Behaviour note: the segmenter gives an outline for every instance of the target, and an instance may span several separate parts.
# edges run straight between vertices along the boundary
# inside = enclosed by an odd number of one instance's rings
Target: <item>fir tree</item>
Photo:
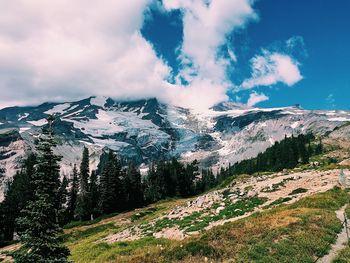
[[[57,199],[58,220],[58,221],[60,225],[63,225],[69,222],[68,214],[68,208],[67,204],[68,198],[68,193],[67,189],[69,182],[69,181],[66,176],[63,176],[63,177],[62,181],[58,190]]]
[[[323,147],[322,140],[323,139],[319,138],[319,142],[317,146],[316,145],[315,154],[318,155],[323,153]]]
[[[167,171],[164,176],[165,185],[166,191],[166,195],[170,197],[172,197],[176,196],[178,191],[177,187],[178,175],[179,170],[181,170],[181,163],[180,165],[174,157],[172,160],[172,161],[167,163]]]
[[[127,202],[125,184],[125,180],[126,176],[125,171],[122,170],[122,168],[121,163],[117,156],[112,152],[113,158],[112,157],[113,163],[112,168],[110,171],[109,181],[110,187],[110,194],[112,198],[112,202],[111,204],[113,213],[114,212],[119,212],[128,209]]]
[[[12,240],[16,227],[15,221],[20,215],[21,211],[25,208],[29,201],[33,199],[33,189],[32,178],[34,171],[34,166],[36,162],[36,158],[34,154],[30,154],[25,160],[23,164],[22,169],[16,173],[14,177],[12,182],[8,182],[7,189],[4,200],[2,204],[4,218],[2,222],[4,239],[8,240]]]
[[[67,215],[69,220],[71,221],[75,219],[75,213],[78,195],[79,188],[79,184],[78,171],[76,165],[74,165],[71,178],[71,183],[69,192],[68,197],[68,201],[67,208],[68,212]]]
[[[33,175],[34,190],[34,195],[33,200],[29,202],[24,216],[17,221],[23,230],[20,235],[22,246],[20,250],[14,256],[16,262],[31,263],[64,262],[68,262],[67,258],[70,252],[63,244],[62,236],[63,232],[58,223],[58,214],[56,202],[58,190],[60,185],[59,176],[60,167],[59,162],[61,158],[53,153],[53,148],[55,145],[52,128],[53,117],[49,115],[48,122],[48,128],[41,137],[37,147],[38,155],[38,160],[35,171]]]
[[[142,185],[140,172],[138,171],[133,161],[129,162],[129,163],[126,175],[126,190],[129,209],[132,208],[140,207],[142,206],[144,202]]]
[[[147,175],[144,181],[145,188],[144,195],[146,203],[152,203],[157,201],[161,199],[162,198],[161,189],[161,180],[158,176],[157,171],[156,173],[155,163],[151,164]]]
[[[89,153],[88,148],[84,147],[82,156],[82,160],[80,166],[80,193],[83,195],[85,195],[88,191],[89,170]]]
[[[89,187],[90,199],[90,205],[89,210],[91,217],[91,219],[93,219],[99,214],[98,209],[99,191],[99,189],[97,179],[97,175],[95,170],[91,172]]]
[[[120,163],[114,153],[111,150],[108,155],[107,160],[104,165],[102,169],[101,177],[100,182],[100,194],[101,196],[99,205],[101,213],[109,213],[113,212],[120,211],[124,208],[126,208],[125,202],[125,198],[121,179],[122,175]]]
[[[195,186],[194,182],[196,178],[199,174],[198,164],[197,160],[194,160],[194,161],[186,166],[179,174],[178,181],[178,185],[179,193],[181,197],[187,197],[193,194],[194,194]]]
[[[90,219],[90,203],[89,182],[89,153],[88,148],[84,147],[81,164],[80,165],[80,172],[79,176],[80,182],[79,193],[78,195],[76,208],[75,212],[77,216],[80,220],[86,220]]]
[[[110,179],[109,179],[112,168],[114,157],[111,152],[107,155],[109,156],[104,160],[103,165],[101,169],[100,184],[100,196],[99,209],[102,214],[106,213],[111,212],[112,208],[111,207],[112,198],[110,195],[110,187],[109,183]]]

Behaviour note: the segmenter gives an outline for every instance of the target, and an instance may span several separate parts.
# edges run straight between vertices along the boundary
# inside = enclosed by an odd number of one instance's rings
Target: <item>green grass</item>
[[[214,188],[217,189],[221,189],[227,187],[232,184],[235,179],[237,179],[238,176],[236,175],[232,175],[234,176],[230,176],[225,179],[216,187]]]
[[[335,259],[332,263],[350,263],[350,246],[347,247],[340,251],[336,258]]]
[[[220,262],[226,260],[234,262],[264,262],[268,263],[287,262],[314,262],[317,257],[326,254],[330,247],[330,243],[335,242],[337,234],[341,229],[341,222],[336,218],[335,211],[345,204],[349,202],[349,194],[339,188],[335,188],[330,191],[302,199],[293,204],[282,206],[253,215],[247,218],[208,230],[205,234],[171,245],[168,249],[138,258],[129,262],[155,262],[151,260],[157,257],[157,262],[204,262],[204,256],[213,262]]]
[[[161,209],[156,207],[155,207],[151,207],[143,211],[141,211],[132,215],[131,217],[131,221],[133,222],[142,218],[146,217],[146,216],[154,214],[157,211]]]
[[[193,237],[180,241],[157,239],[152,236],[153,231],[158,231],[163,228],[176,225],[187,232],[197,231],[201,230],[215,220],[237,216],[245,211],[251,211],[266,200],[255,197],[243,200],[233,204],[226,202],[225,209],[216,215],[209,215],[208,210],[203,213],[194,213],[182,219],[175,220],[164,218],[158,221],[150,228],[147,220],[159,216],[162,211],[146,209],[133,215],[135,220],[129,224],[143,225],[144,231],[149,230],[150,235],[139,240],[123,242],[117,242],[110,244],[102,241],[106,236],[123,230],[130,225],[116,226],[112,223],[98,225],[87,228],[76,229],[65,236],[66,243],[71,251],[71,259],[78,263],[93,262],[128,262],[132,263],[169,262],[203,262],[207,257],[209,262],[220,262],[231,259],[235,262],[296,262],[312,262],[319,256],[326,254],[341,228],[340,222],[335,215],[335,211],[350,201],[348,193],[338,188],[334,188],[328,192],[311,196],[300,200],[293,204],[280,206],[261,212],[240,220],[207,230]],[[340,261],[347,257],[349,251],[343,251],[339,257]],[[350,208],[346,211],[350,214]]]
[[[155,233],[165,228],[177,227],[182,230],[186,232],[192,232],[201,230],[208,226],[212,222],[224,219],[227,219],[243,215],[248,212],[251,212],[256,207],[263,204],[267,200],[265,199],[256,197],[252,197],[232,203],[227,201],[225,207],[216,215],[208,212],[212,209],[216,209],[218,206],[218,204],[213,204],[212,208],[206,211],[202,212],[195,212],[181,219],[170,219],[166,217],[161,219],[157,220],[154,225],[149,225],[147,222],[141,225],[141,227],[145,233]]]
[[[340,251],[336,258],[333,262],[334,263],[350,263],[350,239],[349,242],[349,246],[348,246]],[[345,210],[346,215],[349,220],[350,217],[350,204]]]
[[[75,227],[86,226],[93,225],[100,222],[104,219],[110,218],[115,216],[119,214],[117,213],[113,213],[111,214],[105,215],[95,218],[97,219],[86,221],[73,221],[63,226],[63,229],[70,229]]]
[[[244,213],[253,209],[264,202],[264,199],[253,197],[226,206],[219,214],[214,217],[197,212],[191,214],[181,219],[172,219],[164,218],[156,221],[154,225],[149,223],[145,218],[149,219],[161,212],[155,208],[143,210],[130,216],[135,220],[131,224],[141,226],[143,232],[149,234],[144,238],[136,241],[120,242],[109,244],[105,242],[101,242],[101,240],[111,234],[120,232],[128,226],[119,227],[111,223],[105,224],[101,224],[87,228],[81,227],[81,230],[78,228],[65,235],[65,241],[71,251],[71,259],[78,263],[81,262],[131,262],[136,259],[170,250],[172,246],[181,242],[162,239],[155,239],[152,234],[168,227],[176,226],[188,232],[199,231],[209,225],[209,223],[220,219],[233,217]],[[186,245],[186,252],[193,253],[199,249],[204,256],[209,253],[205,248],[205,243],[196,245]]]
[[[82,230],[77,230],[72,232],[68,234],[65,234],[64,237],[66,243],[76,243],[82,241],[80,240],[85,240],[91,238],[89,237],[94,237],[99,236],[105,232],[108,233],[118,229],[114,224],[110,223],[108,224],[104,224]]]
[[[288,194],[290,195],[294,195],[307,192],[308,190],[309,189],[301,188],[297,188],[295,189],[290,193]]]
[[[350,205],[346,207],[345,212],[348,219],[350,219]]]
[[[173,241],[162,239],[157,239],[152,237],[148,237],[139,240],[133,241],[121,242],[117,242],[110,244],[103,242],[91,242],[92,240],[87,240],[83,242],[77,243],[74,247],[70,246],[72,253],[70,259],[76,263],[95,262],[101,263],[108,262],[117,262],[123,263],[130,262],[130,258],[137,258],[138,256],[142,256],[147,255],[151,253],[159,252],[163,249],[166,249]]]
[[[267,187],[263,189],[262,188],[262,192],[266,192],[267,193],[279,191],[282,187],[285,187],[285,184],[286,182],[295,180],[294,177],[289,177],[282,180],[282,181],[275,184],[271,184],[273,185],[271,187]]]
[[[293,199],[290,197],[283,197],[285,198],[280,198],[272,202],[269,206],[270,207],[284,203],[289,201]]]

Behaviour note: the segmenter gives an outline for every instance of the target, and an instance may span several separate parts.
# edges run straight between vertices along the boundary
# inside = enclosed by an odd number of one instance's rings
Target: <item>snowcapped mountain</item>
[[[110,98],[98,97],[91,97],[80,101],[63,103],[45,103],[39,106],[23,107],[11,107],[0,110],[0,168],[3,174],[2,180],[13,175],[18,168],[22,156],[34,149],[41,127],[45,125],[48,114],[52,114],[57,117],[54,126],[59,143],[56,152],[63,156],[62,165],[62,172],[67,174],[71,171],[73,164],[79,162],[83,146],[87,146],[90,150],[92,167],[96,167],[103,151],[109,148],[117,152],[124,159],[133,159],[140,165],[162,158],[166,159],[175,156],[187,161],[196,159],[200,160],[202,166],[224,166],[237,161],[255,156],[275,142],[293,134],[312,132],[316,134],[324,134],[335,129],[350,120],[350,111],[313,111],[301,109],[297,106],[293,107],[265,109],[248,107],[243,105],[231,103],[221,103],[205,111],[197,111],[164,104],[154,99],[146,99],[134,101],[116,101]]]

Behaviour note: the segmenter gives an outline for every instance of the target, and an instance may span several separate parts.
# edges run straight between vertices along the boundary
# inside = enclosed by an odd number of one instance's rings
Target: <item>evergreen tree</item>
[[[323,153],[323,147],[322,140],[323,139],[319,138],[319,142],[317,146],[316,145],[315,154],[318,155]]]
[[[214,175],[211,169],[202,169],[201,173],[201,177],[196,183],[196,193],[198,193],[198,194],[206,191],[212,188],[216,185],[216,180]],[[225,170],[225,174],[228,173],[229,169],[230,168],[226,169]]]
[[[250,174],[262,171],[280,171],[286,168],[292,168],[296,167],[299,163],[304,164],[308,163],[310,157],[315,153],[312,149],[310,142],[315,139],[311,133],[306,135],[300,135],[297,137],[292,136],[290,137],[285,136],[283,140],[275,143],[272,147],[268,148],[264,153],[260,153],[257,157],[248,160],[244,160],[240,162],[233,165],[230,169],[229,175],[236,174],[240,174],[245,173]],[[218,181],[224,180],[228,175],[226,174],[227,170],[223,168],[223,170],[219,172],[217,177]],[[319,150],[323,146],[318,146]],[[323,144],[320,141],[319,145]],[[308,149],[305,148],[308,144]]]
[[[69,192],[68,197],[67,211],[68,210],[67,216],[70,222],[71,221],[75,219],[75,213],[78,195],[79,188],[79,184],[78,171],[76,165],[74,165],[72,174],[71,179],[71,183]]]
[[[80,166],[80,193],[85,196],[88,191],[89,170],[89,153],[88,148],[84,147],[82,156],[82,160]]]
[[[100,182],[100,197],[99,208],[101,213],[103,214],[108,213],[112,211],[112,204],[111,206],[112,201],[112,197],[110,194],[110,184],[109,186],[111,170],[113,169],[114,156],[111,151],[110,151],[106,160],[104,161],[103,166],[101,171]]]
[[[302,164],[307,164],[309,161],[310,154],[308,149],[306,147],[307,142],[305,136],[303,135],[299,135],[298,138],[299,140],[297,141],[298,145],[299,155],[299,159]],[[309,144],[308,144],[309,146],[311,145]]]
[[[69,222],[68,213],[69,210],[68,209],[67,203],[68,199],[68,195],[67,186],[68,188],[69,181],[66,176],[63,176],[63,178],[58,191],[57,198],[57,205],[58,217],[58,221],[60,225],[63,225]]]
[[[90,209],[91,219],[95,218],[98,214],[99,214],[98,209],[99,191],[96,171],[92,171],[90,178],[89,188],[90,198]]]
[[[17,221],[23,231],[20,235],[22,246],[20,250],[14,256],[16,262],[30,263],[67,262],[69,251],[63,244],[62,236],[63,232],[58,223],[58,214],[56,202],[60,184],[59,177],[59,170],[60,172],[59,162],[61,158],[53,153],[53,148],[56,145],[53,136],[52,125],[53,117],[49,115],[48,122],[48,128],[41,137],[37,147],[38,155],[38,161],[33,175],[34,191],[34,195],[33,200],[29,202],[24,216]]]
[[[313,149],[311,145],[311,142],[309,142],[308,145],[308,150],[307,148],[308,154],[309,157],[313,155],[314,155],[314,153]]]
[[[113,158],[112,157],[113,162],[112,169],[110,172],[109,180],[110,188],[110,194],[112,198],[112,202],[111,204],[113,213],[114,212],[119,212],[128,209],[127,204],[126,193],[125,184],[125,180],[126,176],[125,171],[122,170],[121,163],[117,156],[112,152]]]
[[[129,163],[126,175],[126,189],[128,205],[128,209],[133,208],[141,207],[142,206],[144,202],[142,185],[140,172],[138,171],[133,161],[129,162]]]
[[[80,182],[79,192],[77,200],[76,210],[75,212],[77,216],[80,220],[89,220],[91,215],[90,212],[90,203],[89,182],[89,153],[88,148],[84,147],[81,164],[80,165],[80,172],[79,176]]]
[[[6,210],[3,203],[0,203],[0,247],[2,247],[6,245],[5,232],[6,232],[5,228],[6,229],[5,225],[6,215],[5,217]]]
[[[167,163],[167,171],[164,176],[165,183],[166,193],[167,196],[172,197],[176,196],[177,192],[177,177],[179,166],[177,161],[174,157],[171,161]]]
[[[126,208],[125,200],[126,201],[125,195],[125,191],[123,183],[121,179],[123,176],[120,163],[113,151],[110,151],[108,155],[107,160],[104,165],[102,169],[101,177],[100,182],[100,194],[101,196],[99,205],[101,213],[109,213],[113,212],[120,211]]]
[[[21,211],[25,208],[29,201],[33,199],[33,189],[32,178],[34,171],[34,166],[36,162],[36,158],[34,154],[30,154],[25,160],[20,171],[18,171],[14,177],[12,182],[8,182],[7,189],[5,193],[5,197],[2,204],[3,212],[3,220],[1,225],[3,226],[3,233],[4,239],[8,240],[12,240],[16,227],[15,221],[20,215]]]
[[[196,160],[186,166],[179,175],[178,180],[178,185],[179,193],[181,197],[186,197],[190,196],[194,194],[195,186],[194,182],[196,178],[199,175],[198,170],[199,172],[198,165],[198,161]]]
[[[162,197],[162,192],[161,188],[162,188],[161,178],[159,178],[157,173],[156,171],[155,164],[151,164],[147,175],[144,182],[145,188],[144,195],[146,203],[152,203],[157,201],[161,199]]]

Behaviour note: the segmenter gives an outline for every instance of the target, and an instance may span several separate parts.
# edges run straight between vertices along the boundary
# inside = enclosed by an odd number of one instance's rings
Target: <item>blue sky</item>
[[[251,106],[275,107],[299,104],[308,109],[349,109],[350,78],[349,74],[350,58],[350,1],[346,0],[146,0],[121,1],[109,0],[89,2],[82,0],[34,0],[30,1],[13,0],[2,3],[0,14],[0,108],[15,105],[33,105],[48,101],[73,101],[94,95],[111,97],[115,99],[126,100],[155,97],[162,101],[185,107],[204,109],[222,101],[236,101]]]
[[[232,73],[231,81],[235,82],[249,77],[249,59],[255,55],[262,48],[273,46],[277,49],[287,40],[297,36],[301,43],[291,52],[300,64],[300,69],[303,79],[290,88],[281,82],[267,87],[255,87],[256,91],[265,93],[270,99],[258,105],[264,107],[273,107],[300,104],[304,107],[310,109],[329,108],[349,109],[350,81],[350,1],[342,0],[277,0],[259,0],[252,6],[260,18],[250,23],[245,28],[229,34],[228,39],[236,48],[238,63]],[[154,8],[151,13],[152,19],[147,20],[142,29],[142,34],[153,44],[158,55],[163,57],[177,73],[179,65],[177,48],[181,45],[183,32],[182,13],[178,10],[168,13],[163,13]],[[233,94],[229,93],[231,101],[236,101],[237,94],[243,100],[247,99],[250,91],[242,91]]]

